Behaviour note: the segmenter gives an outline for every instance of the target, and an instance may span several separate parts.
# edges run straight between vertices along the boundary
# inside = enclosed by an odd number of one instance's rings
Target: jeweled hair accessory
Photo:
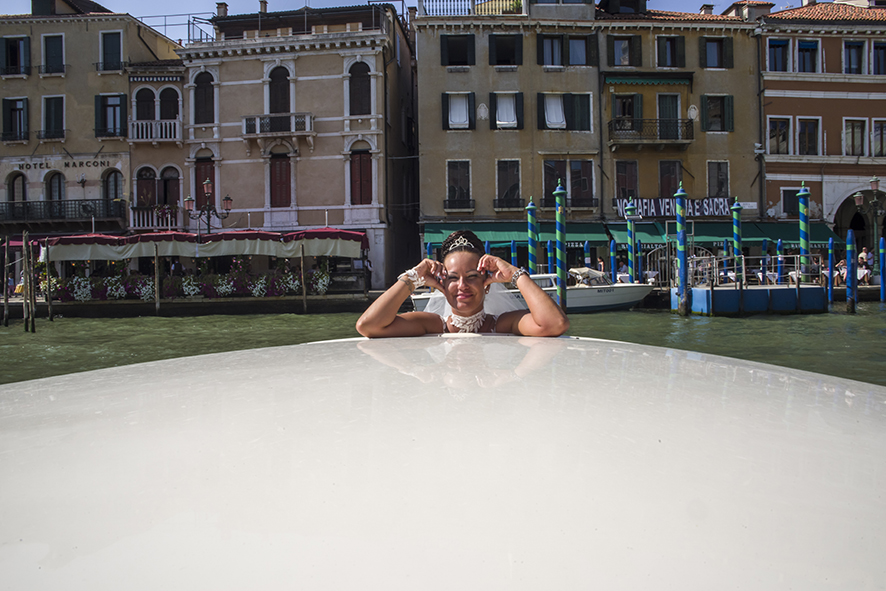
[[[459,236],[449,247],[447,250],[447,253],[461,247],[467,247],[471,249],[476,250],[476,246],[471,243],[468,239],[463,236]]]

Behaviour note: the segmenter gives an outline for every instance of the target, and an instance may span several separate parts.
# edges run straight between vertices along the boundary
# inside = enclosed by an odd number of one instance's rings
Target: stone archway
[[[875,223],[873,214],[863,214],[858,211],[853,194],[845,198],[836,211],[834,232],[844,240],[849,229],[853,229],[857,248],[867,247],[871,250],[876,251],[878,246],[874,243],[881,237],[886,236],[886,218],[881,216],[877,221],[879,225],[875,232],[872,224]],[[865,203],[870,203],[871,191],[860,191],[865,197]]]

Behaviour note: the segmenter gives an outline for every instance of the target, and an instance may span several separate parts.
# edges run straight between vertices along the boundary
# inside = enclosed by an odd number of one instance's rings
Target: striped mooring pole
[[[617,244],[614,239],[610,241],[609,257],[610,255],[610,272],[612,284],[617,282],[617,261],[616,257],[617,249]]]
[[[590,258],[590,242],[586,240],[583,245],[584,261],[586,267],[593,268],[594,266]]]
[[[536,207],[530,196],[530,201],[526,208],[527,214],[528,253],[528,262],[530,275],[537,273],[537,247],[538,233],[536,215]]]
[[[491,250],[491,245],[489,240],[485,241],[484,246],[485,254],[490,254]]]
[[[674,195],[676,202],[676,231],[678,236],[681,231],[685,233],[685,208],[687,195],[682,186],[682,181],[681,181]],[[679,266],[682,264],[679,255],[677,261],[678,266],[677,273],[679,278],[681,272]],[[684,249],[685,247],[685,236],[684,238]]]
[[[556,242],[557,264],[557,287],[558,303],[565,312],[567,306],[566,297],[566,260],[564,247],[565,237],[565,203],[566,193],[561,179],[553,193],[556,200],[557,211],[556,214]]]
[[[636,215],[636,208],[631,199],[625,209],[625,214],[627,222],[628,257],[629,283],[635,283],[636,275],[636,260],[635,245],[634,222],[632,218]]]
[[[729,250],[730,243],[730,239],[724,239],[723,244],[723,271],[722,271],[724,279],[728,277],[728,271],[729,265],[728,260],[730,249]]]
[[[776,246],[777,268],[777,274],[776,283],[781,284],[783,280],[784,267],[784,263],[783,252],[784,252],[783,243],[782,239],[778,239]]]
[[[642,283],[644,275],[643,254],[643,245],[639,238],[636,242],[637,248],[637,268],[638,282]]]
[[[511,264],[514,266],[517,266],[517,248],[515,240],[511,240],[510,247]]]
[[[734,265],[736,282],[740,283],[744,282],[741,276],[741,267],[739,258],[742,254],[742,238],[741,217],[742,207],[738,201],[738,197],[735,197],[735,202],[731,207],[733,227],[733,241]]]
[[[850,228],[847,232],[846,245],[846,265],[847,269],[846,282],[846,291],[847,313],[852,314],[856,312],[857,292],[857,263],[854,231]]]
[[[801,188],[797,195],[799,203],[800,246],[800,267],[797,277],[799,282],[801,278],[805,281],[808,269],[810,249],[809,248],[809,233],[808,214],[809,192],[804,183],[801,184]]]
[[[688,272],[686,242],[686,233],[685,229],[678,232],[677,237],[678,282],[677,286],[678,302],[678,306],[677,310],[679,315],[688,316],[690,312],[690,290],[688,284]]]
[[[548,273],[554,273],[556,268],[556,259],[553,242],[554,241],[548,240],[546,244],[547,261],[548,269]]]
[[[830,237],[828,244],[828,284],[827,288],[828,294],[828,302],[832,304],[833,300],[834,275],[835,271],[834,252],[834,239]]]
[[[427,243],[426,246],[426,254],[428,259],[432,259],[433,257],[433,244],[431,243]]]

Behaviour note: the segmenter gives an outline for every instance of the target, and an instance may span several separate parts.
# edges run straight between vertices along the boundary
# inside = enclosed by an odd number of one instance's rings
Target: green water
[[[5,383],[176,357],[360,336],[353,329],[359,314],[288,315],[220,316],[168,318],[100,319],[63,318],[37,321],[36,334],[25,333],[20,320],[0,329],[0,383]],[[600,338],[697,351],[769,363],[879,384],[886,386],[886,365],[883,346],[886,341],[886,306],[877,302],[860,303],[855,316],[839,312],[804,316],[762,316],[738,319],[724,318],[680,317],[665,311],[631,311],[571,316],[570,335]]]

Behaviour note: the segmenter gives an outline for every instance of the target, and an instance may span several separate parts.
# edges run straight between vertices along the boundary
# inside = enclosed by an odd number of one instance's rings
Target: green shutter
[[[447,93],[442,93],[442,129],[446,130],[450,129],[449,124],[449,98]]]
[[[2,101],[3,133],[10,133],[12,130],[11,105],[12,106],[10,99],[3,99]]]
[[[677,60],[676,63],[677,67],[683,68],[686,64],[685,59],[685,38],[682,36],[678,36],[676,39],[676,56]]]
[[[100,137],[104,135],[104,127],[102,115],[102,97],[99,95],[95,95],[95,127],[96,137]]]
[[[657,51],[657,65],[660,67],[664,67],[668,65],[665,60],[666,54],[666,44],[667,38],[663,37],[659,37],[656,39]]]
[[[642,37],[639,35],[631,36],[630,49],[631,54],[630,58],[631,66],[642,67]]]
[[[490,129],[494,130],[497,129],[497,101],[495,93],[489,93],[489,110],[490,114],[489,117]]]
[[[599,63],[598,40],[598,35],[594,34],[589,36],[588,41],[589,47],[588,64],[589,66],[598,67]]]
[[[634,127],[635,131],[642,131],[643,107],[643,98],[641,94],[634,94]]]
[[[724,64],[725,68],[733,68],[734,66],[733,43],[733,39],[730,37],[724,39]]]
[[[515,105],[517,124],[517,129],[523,129],[524,125],[523,108],[524,108],[523,93],[517,93],[515,99]]]
[[[472,33],[471,35],[467,35],[468,39],[468,45],[467,50],[468,65],[475,65],[475,37]]]
[[[488,61],[489,65],[495,65],[497,61],[497,56],[496,45],[497,35],[489,35],[488,54]]]
[[[544,106],[544,93],[537,93],[537,126],[539,130],[547,129]]]
[[[607,35],[607,43],[608,65],[609,67],[613,67],[615,62],[614,51],[614,37],[611,35]]]
[[[570,93],[563,94],[563,106],[565,117],[567,130],[576,130],[575,103],[574,96]]]
[[[25,37],[23,42],[22,71],[29,74],[29,69],[31,65],[30,48],[30,37]]]
[[[440,35],[440,46],[441,66],[449,66],[448,45],[448,35]]]
[[[6,54],[6,40],[0,37],[0,68],[5,68],[7,63]]]
[[[468,96],[469,123],[469,129],[474,130],[476,127],[476,116],[475,99],[475,95],[472,91]]]
[[[537,57],[537,65],[544,65],[544,35],[536,35]]]
[[[701,131],[708,131],[708,99],[706,95],[701,95],[700,100],[700,121]]]
[[[699,37],[699,68],[706,68],[707,64],[706,53],[706,37]]]
[[[128,120],[127,115],[128,99],[126,94],[119,95],[121,104],[120,113],[122,137],[128,137]]]
[[[724,108],[725,130],[729,132],[734,132],[734,118],[733,111],[734,105],[733,96],[729,95],[724,97]]]
[[[22,99],[23,110],[23,123],[22,134],[26,139],[29,132],[29,99],[27,98]]]
[[[515,48],[516,54],[516,65],[523,65],[523,35],[517,35],[516,38]]]

